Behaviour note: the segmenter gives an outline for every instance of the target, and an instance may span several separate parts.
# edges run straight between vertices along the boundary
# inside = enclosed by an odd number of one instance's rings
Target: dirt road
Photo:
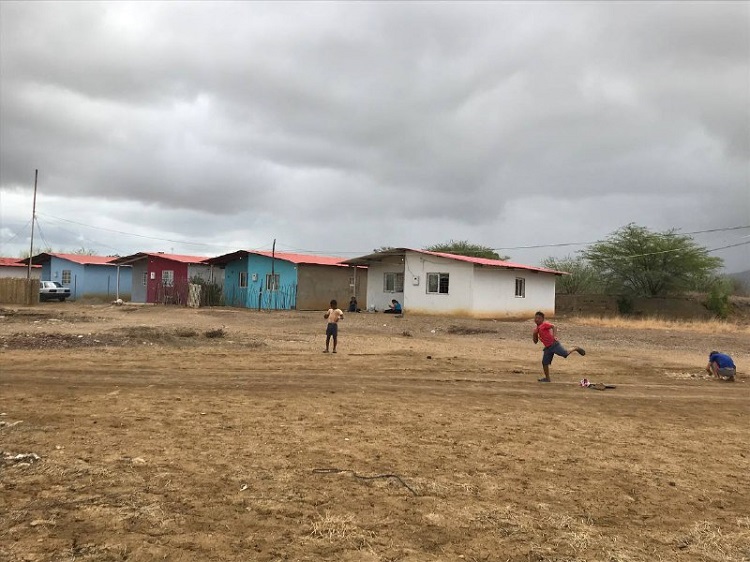
[[[0,560],[17,561],[502,561],[750,561],[750,379],[741,373],[750,365],[750,334],[745,326],[715,334],[675,329],[628,329],[591,326],[575,319],[557,319],[564,344],[585,346],[587,355],[554,360],[551,384],[539,384],[541,351],[530,340],[531,321],[505,322],[349,313],[341,323],[339,354],[322,354],[325,333],[322,313],[309,313],[45,303],[36,307],[0,310]],[[709,349],[731,352],[741,367],[737,383],[719,383],[702,376]],[[617,386],[604,392],[579,387],[582,377]]]

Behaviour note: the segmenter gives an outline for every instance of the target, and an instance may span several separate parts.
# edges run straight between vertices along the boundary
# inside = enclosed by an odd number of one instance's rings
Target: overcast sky
[[[0,7],[0,255],[16,256],[29,249],[34,169],[40,169],[35,247],[64,251],[84,247],[102,255],[157,251],[213,256],[241,249],[276,249],[353,257],[387,245],[419,248],[452,239],[487,245],[519,262],[535,265],[546,256],[574,255],[584,245],[556,246],[552,244],[593,242],[632,222],[658,231],[675,228],[684,233],[750,225],[750,3],[744,2],[188,2],[5,2]],[[709,248],[745,244],[712,253],[725,259],[728,272],[750,269],[750,228],[695,234],[696,242]]]

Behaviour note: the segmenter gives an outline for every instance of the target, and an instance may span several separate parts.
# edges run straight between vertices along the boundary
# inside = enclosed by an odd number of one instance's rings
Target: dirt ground
[[[496,321],[348,313],[340,325],[339,354],[323,354],[323,312],[258,312],[245,310],[45,303],[32,307],[0,310],[0,561],[464,561],[749,561],[750,555],[750,329],[745,325],[701,331],[676,328],[631,329],[595,326],[575,318],[556,318],[563,344],[585,346],[587,355],[554,360],[551,384],[539,384],[541,351],[530,339],[531,321]],[[739,364],[736,383],[709,381],[703,371],[710,349],[729,351]],[[583,377],[617,387],[601,391],[578,386]]]

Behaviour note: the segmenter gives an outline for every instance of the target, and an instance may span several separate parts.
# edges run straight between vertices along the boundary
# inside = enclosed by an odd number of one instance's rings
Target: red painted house
[[[201,262],[208,259],[204,256],[193,256],[174,254],[168,254],[161,252],[140,252],[135,254],[114,259],[112,263],[132,266],[132,302],[171,304],[186,304],[188,296],[188,287],[190,280],[197,277],[208,283],[222,283],[220,270]]]

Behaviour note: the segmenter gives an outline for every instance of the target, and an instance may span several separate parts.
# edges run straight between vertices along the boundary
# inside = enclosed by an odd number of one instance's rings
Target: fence
[[[39,288],[40,284],[38,279],[13,278],[0,278],[0,303],[9,304],[31,305],[39,303]]]
[[[234,287],[228,290],[225,296],[225,304],[229,306],[242,307],[265,310],[288,310],[296,308],[297,290],[297,283],[282,286],[276,291],[259,291],[256,287],[240,288]]]

